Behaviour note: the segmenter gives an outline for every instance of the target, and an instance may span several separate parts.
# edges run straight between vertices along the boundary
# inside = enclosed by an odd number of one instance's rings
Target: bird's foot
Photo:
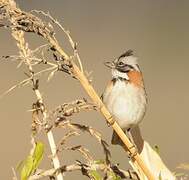
[[[115,119],[112,115],[107,119],[107,123],[108,127],[113,126],[114,122],[115,124]]]
[[[138,150],[135,144],[132,144],[128,149],[129,153],[128,157],[129,159],[133,159],[138,153]]]

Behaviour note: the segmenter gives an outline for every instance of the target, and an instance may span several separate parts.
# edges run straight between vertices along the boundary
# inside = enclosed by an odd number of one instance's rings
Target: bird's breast
[[[138,87],[131,83],[120,80],[118,80],[104,92],[103,100],[106,105],[108,109],[116,119],[121,127],[126,129],[131,127],[139,123],[142,119],[145,113],[146,107],[146,96],[145,91],[143,87]]]

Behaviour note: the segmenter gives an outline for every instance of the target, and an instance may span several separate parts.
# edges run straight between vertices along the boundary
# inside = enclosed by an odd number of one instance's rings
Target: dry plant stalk
[[[71,74],[74,78],[78,79],[83,87],[94,103],[98,106],[100,111],[107,121],[112,127],[118,135],[125,145],[128,152],[132,155],[132,160],[137,162],[138,166],[142,169],[147,178],[151,180],[155,179],[152,174],[147,167],[143,160],[137,152],[133,144],[129,140],[123,131],[118,124],[113,118],[105,106],[89,81],[83,72],[82,68],[79,69],[75,62],[73,62],[72,57],[68,55],[61,47],[56,39],[52,30],[48,26],[44,24],[42,20],[32,14],[22,11],[18,8],[13,0],[2,0],[0,3],[0,7],[3,7],[6,12],[8,16],[8,20],[10,21],[10,27],[17,33],[23,34],[22,30],[23,31],[28,32],[32,32],[41,36],[49,42],[51,49],[54,53],[55,57],[58,55],[63,61],[63,67],[61,63],[61,66],[64,72]],[[27,52],[24,52],[27,48],[25,49],[20,46],[19,48],[25,50],[21,53],[25,56],[25,62],[30,72],[30,78],[33,82],[34,88],[35,93],[39,103],[40,103],[40,108],[42,112],[44,121],[45,123],[48,117],[41,94],[38,88],[37,84],[37,80],[34,79],[32,67],[29,60],[27,58]],[[47,133],[53,156],[53,160],[55,169],[60,168],[60,164],[56,152],[57,150],[51,130]],[[73,44],[74,53],[80,64],[81,62],[78,54],[77,53],[77,49],[76,44],[72,41],[71,37],[67,31],[65,32],[69,39]],[[19,43],[23,45],[22,39],[24,41],[22,36],[17,39],[15,35],[14,36]],[[58,180],[64,179],[63,178],[60,172],[57,176]]]
[[[70,172],[78,170],[82,170],[83,169],[88,171],[89,170],[102,170],[102,171],[107,167],[104,165],[99,164],[95,164],[89,165],[91,164],[86,165],[81,163],[81,162],[78,161],[74,164],[63,166],[58,169],[50,169],[45,171],[41,171],[38,175],[38,173],[30,177],[29,180],[35,180],[49,176],[52,176],[50,175],[55,174],[60,171],[60,172],[64,173],[65,172]],[[118,169],[115,165],[114,167],[111,167],[116,171],[120,171],[117,173],[119,173],[121,178],[126,179],[138,180],[138,177],[134,173],[130,171],[126,171]]]
[[[51,130],[48,130],[48,125],[47,123],[48,115],[43,99],[40,91],[39,90],[38,84],[38,80],[36,80],[34,76],[34,72],[32,67],[31,62],[28,58],[30,55],[30,49],[28,48],[28,44],[25,42],[24,37],[24,32],[20,30],[18,30],[12,29],[12,35],[15,39],[17,41],[17,45],[20,51],[20,54],[23,58],[24,62],[27,66],[29,70],[31,79],[33,83],[33,89],[35,93],[39,107],[40,111],[42,112],[43,118],[42,122],[43,124],[44,129],[47,131],[47,135],[50,147],[52,153],[52,157],[54,168],[60,168],[60,162],[56,153],[57,149],[56,144],[54,139],[53,134]],[[59,180],[63,180],[63,176],[60,172],[58,175],[57,173],[57,179]]]

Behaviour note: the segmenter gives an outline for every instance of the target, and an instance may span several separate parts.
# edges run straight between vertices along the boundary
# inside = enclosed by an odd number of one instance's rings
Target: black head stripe
[[[125,57],[132,56],[133,54],[133,50],[129,50],[127,51],[120,56],[119,57],[118,59]]]
[[[130,69],[134,69],[135,68],[131,65],[127,64],[127,65]]]
[[[126,73],[127,73],[131,70],[135,68],[134,67],[130,65],[126,64],[123,66],[117,66],[116,69],[121,72]]]

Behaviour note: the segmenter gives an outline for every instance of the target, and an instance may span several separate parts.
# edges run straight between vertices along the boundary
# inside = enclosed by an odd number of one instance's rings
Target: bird
[[[115,120],[126,134],[127,134],[131,142],[134,143],[132,137],[131,132],[132,128],[136,127],[142,121],[146,111],[147,107],[147,96],[144,84],[143,76],[138,63],[138,58],[134,56],[133,52],[132,50],[128,50],[122,54],[117,58],[110,62],[105,62],[105,65],[111,69],[112,78],[107,85],[103,94],[102,95],[102,100],[105,105]],[[113,132],[111,143],[114,145],[121,145],[123,144],[121,140],[115,131]]]

